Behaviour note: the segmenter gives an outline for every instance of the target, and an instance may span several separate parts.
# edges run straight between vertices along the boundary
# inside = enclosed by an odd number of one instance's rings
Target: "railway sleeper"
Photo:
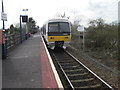
[[[72,83],[74,87],[84,87],[89,86],[87,87],[96,86],[99,84],[99,86],[103,86],[102,83],[98,82],[96,82],[94,78],[88,78],[90,79],[78,80],[71,80],[71,84]]]
[[[66,72],[68,74],[79,74],[88,73],[90,72],[87,72],[83,69],[84,70],[80,69],[82,70],[78,71]]]
[[[63,66],[61,67],[65,70],[72,70],[81,69],[81,67],[79,66],[72,66],[74,67],[68,66]]]
[[[71,68],[77,68],[75,67],[79,68],[80,66],[81,65],[77,65],[69,66],[71,65],[66,65],[61,67],[66,68],[64,67],[68,68],[66,67]]]
[[[62,63],[60,61],[61,65],[67,64],[65,65],[75,65],[77,63],[75,62],[68,62],[70,61]]]
[[[95,79],[93,78],[87,78],[87,79],[75,80],[70,80],[72,83],[79,82],[79,83],[84,82],[93,81]]]
[[[78,89],[93,89],[94,87],[95,90],[99,90],[101,86],[101,84],[94,84],[96,85],[84,86],[76,86],[73,88]]]
[[[74,72],[79,71],[83,71],[85,69],[80,68],[79,69],[71,70],[65,70],[65,72]]]
[[[85,79],[92,78],[92,76],[87,74],[83,74],[85,75],[72,76],[69,76],[69,79],[72,80],[80,80]]]
[[[60,60],[59,61],[63,60],[64,61],[71,61],[71,59],[67,57],[67,58],[62,57],[64,58],[58,57]]]
[[[64,60],[59,60],[59,63],[74,63],[76,61],[70,60],[66,60],[68,61]]]
[[[69,63],[59,63],[63,66],[75,66],[76,62],[71,63],[67,62]]]

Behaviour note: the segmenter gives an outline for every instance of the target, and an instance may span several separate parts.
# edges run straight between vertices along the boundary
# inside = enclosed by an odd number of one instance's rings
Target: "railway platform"
[[[50,56],[42,39],[40,33],[36,33],[38,34],[35,34],[27,40],[23,42],[15,48],[8,53],[8,58],[2,61],[2,86],[3,90],[5,89],[3,88],[63,88],[63,87],[60,80],[56,70]]]

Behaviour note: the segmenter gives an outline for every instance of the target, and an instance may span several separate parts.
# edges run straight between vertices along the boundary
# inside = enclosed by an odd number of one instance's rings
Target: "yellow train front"
[[[43,30],[43,34],[47,44],[49,48],[54,49],[56,47],[60,47],[65,49],[69,44],[71,39],[71,29],[70,22],[66,19],[52,19],[50,20],[44,25]]]

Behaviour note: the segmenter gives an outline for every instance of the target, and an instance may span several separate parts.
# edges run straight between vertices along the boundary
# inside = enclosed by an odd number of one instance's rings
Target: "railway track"
[[[78,89],[87,89],[102,90],[115,90],[112,87],[99,77],[88,68],[73,56],[70,53],[65,51],[66,50],[61,49],[57,49],[53,51],[50,50],[50,53],[53,59],[55,59],[55,60],[60,68],[68,83],[69,83],[69,87],[73,89],[73,90]]]

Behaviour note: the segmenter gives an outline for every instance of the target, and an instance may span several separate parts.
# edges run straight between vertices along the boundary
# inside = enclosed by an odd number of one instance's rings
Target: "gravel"
[[[97,62],[89,59],[91,58],[85,58],[85,56],[83,56],[83,52],[81,52],[72,47],[67,47],[67,49],[65,49],[78,59],[89,68],[100,77],[106,82],[114,88],[116,89],[114,90],[120,90],[120,86],[119,88],[120,84],[120,80],[119,82],[120,78],[118,81],[119,76],[118,78],[118,74],[115,74],[118,72],[113,72],[112,68],[111,70],[110,70],[106,68],[106,65],[105,67],[101,65],[99,65],[103,63],[97,64],[99,63],[95,63]],[[92,58],[94,57],[89,56]]]

